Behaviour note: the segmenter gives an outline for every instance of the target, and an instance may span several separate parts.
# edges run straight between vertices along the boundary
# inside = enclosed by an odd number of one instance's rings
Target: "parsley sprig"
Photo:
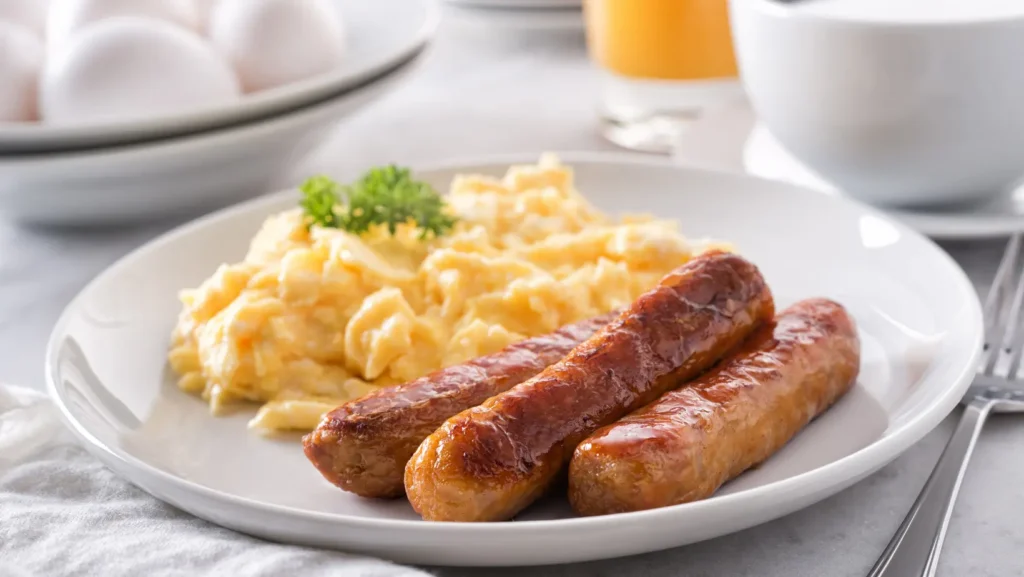
[[[446,212],[444,200],[428,183],[414,180],[409,169],[392,165],[370,169],[361,179],[346,187],[325,176],[318,176],[308,179],[300,188],[303,197],[300,203],[309,224],[330,228],[339,228],[355,234],[366,233],[373,225],[386,225],[390,234],[395,235],[399,224],[412,223],[420,230],[419,239],[442,236],[453,227],[456,219]]]

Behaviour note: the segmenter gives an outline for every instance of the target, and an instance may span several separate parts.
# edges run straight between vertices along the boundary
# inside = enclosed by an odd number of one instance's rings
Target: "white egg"
[[[5,22],[0,22],[0,122],[18,122],[33,121],[37,119],[37,83],[43,59],[43,47],[37,36],[26,28]]]
[[[0,0],[0,21],[21,25],[31,30],[41,38],[44,34],[48,9],[50,0]]]
[[[196,35],[168,23],[138,17],[116,17],[94,24],[74,36],[60,53],[48,59],[40,86],[40,106],[42,119],[48,123],[83,123],[144,118],[172,114],[230,103],[238,99],[239,89],[237,79],[224,59]]]
[[[343,59],[345,51],[344,29],[337,14],[327,2],[320,0],[221,0],[213,11],[208,32],[209,38],[228,58],[236,70],[244,90],[248,92],[261,90],[285,84],[320,74],[336,68]]]
[[[205,32],[208,28],[208,24],[213,10],[218,2],[218,0],[195,0],[200,30]]]
[[[47,43],[50,53],[54,52],[77,32],[91,23],[118,16],[139,16],[153,18],[173,23],[193,31],[199,31],[199,18],[195,0],[52,0],[46,27]]]

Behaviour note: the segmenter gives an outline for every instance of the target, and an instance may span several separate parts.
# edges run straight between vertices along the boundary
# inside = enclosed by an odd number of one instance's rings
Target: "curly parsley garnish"
[[[354,234],[361,234],[367,231],[374,225],[386,225],[391,235],[395,234],[399,224],[410,223],[420,230],[419,239],[442,236],[451,230],[456,219],[446,212],[444,200],[428,183],[414,180],[409,169],[392,165],[370,169],[360,180],[346,187],[325,176],[317,176],[309,179],[299,188],[303,196],[300,204],[310,225],[342,229]]]

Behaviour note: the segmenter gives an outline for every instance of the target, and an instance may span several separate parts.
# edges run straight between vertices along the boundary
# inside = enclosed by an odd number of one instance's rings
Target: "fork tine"
[[[1024,330],[1019,330],[1023,320],[1020,318],[1021,308],[1017,301],[1024,301],[1024,296],[1018,294],[1015,300],[1016,306],[1011,313],[1010,318],[1010,322],[1014,329],[1015,335],[1012,341],[1008,343],[1012,354],[1007,374],[1008,379],[1013,380],[1019,370],[1022,358],[1022,349],[1024,349]],[[1020,280],[1018,286],[1020,292],[1020,286],[1024,284],[1024,271],[1022,271]]]
[[[1001,338],[1005,336],[1008,328],[1016,324],[1011,319],[1017,318],[1015,313],[1006,318],[999,314],[1004,307],[1005,296],[1013,280],[1011,272],[1015,267],[1019,255],[1022,235],[1017,234],[1011,237],[998,268],[984,305],[984,321],[986,325],[985,338],[985,346],[988,350],[988,357],[983,370],[984,374],[992,375],[998,360],[1001,356],[1000,343]],[[1022,283],[1018,281],[1012,306],[1019,315],[1021,304],[1019,296],[1022,289]]]
[[[1024,270],[1018,278],[1010,310],[1006,318],[1005,327],[1002,341],[998,344],[998,348],[992,348],[993,355],[988,364],[991,368],[985,373],[990,375],[999,358],[1005,354],[1013,352],[1013,357],[1019,358],[1018,343],[1024,336],[1024,332],[1019,330],[1019,319],[1024,301]],[[1009,378],[1017,372],[1011,360],[1011,365],[1007,374]]]
[[[1003,289],[1007,282],[1009,275],[1014,263],[1017,259],[1021,242],[1021,235],[1013,235],[1008,243],[1000,262],[985,301],[983,313],[985,322],[990,325],[993,319],[996,318],[997,306],[1001,301],[1000,297]],[[986,341],[990,342],[987,334]]]

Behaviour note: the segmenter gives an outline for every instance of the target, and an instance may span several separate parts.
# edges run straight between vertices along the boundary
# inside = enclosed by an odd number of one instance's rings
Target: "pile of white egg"
[[[251,93],[305,79],[337,68],[344,56],[344,31],[336,10],[325,0],[0,0],[0,123],[41,121],[50,124],[89,123],[160,116],[229,103]]]

